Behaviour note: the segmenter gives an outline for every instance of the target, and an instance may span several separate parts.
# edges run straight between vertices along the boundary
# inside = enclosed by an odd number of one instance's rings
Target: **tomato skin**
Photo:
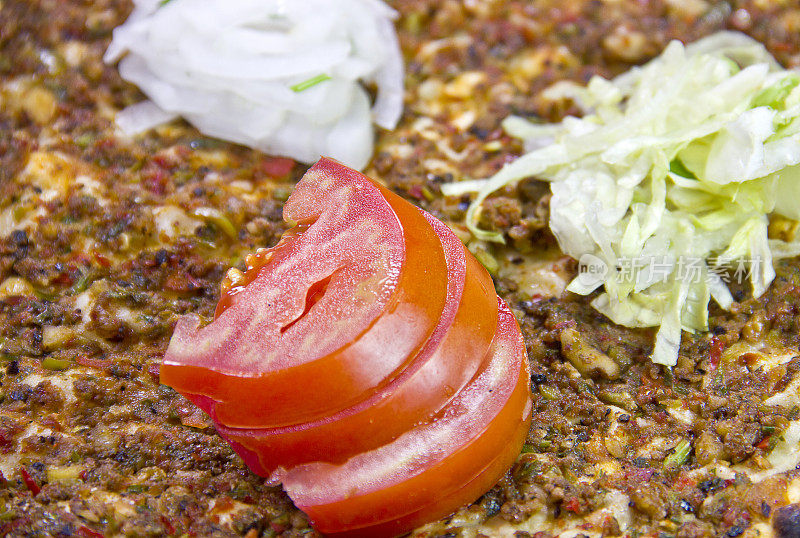
[[[410,450],[400,442],[403,438],[372,453],[357,456],[342,466],[315,464],[296,467],[280,475],[287,492],[299,508],[307,514],[317,529],[323,533],[345,532],[385,524],[391,526],[393,521],[416,523],[415,514],[428,515],[427,508],[436,508],[436,514],[447,514],[475,498],[473,492],[486,485],[478,496],[491,486],[490,478],[497,479],[507,467],[498,472],[496,467],[484,474],[488,462],[500,461],[511,463],[518,454],[531,419],[530,375],[524,345],[517,323],[507,306],[503,303],[500,309],[497,333],[506,352],[494,355],[495,366],[476,377],[475,390],[462,398],[479,398],[468,404],[496,409],[493,417],[468,416],[466,429],[443,430],[463,423],[449,422],[454,415],[464,411],[463,407],[445,408],[440,418],[427,426],[428,430],[419,432],[420,438],[477,434],[476,437],[449,441],[448,450],[440,455],[438,446],[417,446]],[[502,376],[498,376],[496,361],[511,361]],[[406,459],[413,468],[397,467],[396,457]],[[486,384],[487,377],[499,385]],[[328,485],[335,485],[336,491],[328,491]],[[429,461],[417,462],[416,457]],[[431,456],[429,451],[435,452],[439,456]],[[410,529],[403,526],[397,532]],[[438,503],[447,498],[448,504]]]
[[[338,532],[327,532],[325,536],[341,538],[383,538],[391,536],[400,536],[421,525],[444,518],[456,511],[459,507],[471,504],[477,500],[500,480],[514,463],[519,453],[519,449],[527,437],[530,427],[531,412],[529,412],[512,436],[508,440],[509,449],[504,451],[472,479],[455,491],[437,498],[423,508],[410,514],[388,521],[365,527]]]
[[[447,314],[443,316],[439,327],[411,365],[394,381],[372,397],[351,408],[314,422],[286,428],[247,430],[218,426],[219,433],[229,440],[258,453],[261,459],[260,468],[268,472],[277,462],[287,467],[314,461],[341,463],[355,454],[376,448],[393,440],[416,425],[423,423],[440,410],[468,383],[480,366],[490,346],[497,324],[498,304],[491,278],[481,264],[468,253],[458,238],[443,224],[431,216],[426,215],[442,241],[448,262],[449,277]]]
[[[395,291],[383,313],[354,340],[328,355],[300,364],[274,366],[268,363],[261,374],[225,372],[219,365],[225,363],[227,353],[249,345],[261,337],[261,329],[248,330],[254,315],[252,305],[244,303],[251,288],[258,286],[263,270],[247,290],[235,296],[230,307],[210,326],[198,330],[199,320],[181,318],[161,367],[161,381],[186,395],[206,396],[198,400],[204,410],[217,422],[232,427],[275,428],[321,419],[364,400],[387,385],[405,369],[428,339],[435,328],[445,304],[447,288],[447,267],[438,237],[429,223],[416,207],[377,186],[365,176],[329,159],[323,159],[308,172],[356,184],[356,190],[376,192],[395,215],[393,223],[386,221],[385,225],[400,226],[403,234],[405,257]],[[308,221],[315,215],[301,206],[292,217]],[[309,197],[321,197],[313,203],[324,205],[324,194],[305,187],[303,193]],[[307,385],[308,380],[314,380],[313,390],[298,390]],[[238,343],[230,341],[229,332],[237,333]]]

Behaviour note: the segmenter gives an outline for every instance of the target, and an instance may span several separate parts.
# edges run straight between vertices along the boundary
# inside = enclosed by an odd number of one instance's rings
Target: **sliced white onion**
[[[139,103],[132,105],[119,112],[116,119],[117,124],[123,133],[130,135],[136,134],[145,131],[169,121],[174,120],[177,116],[173,113],[167,112],[160,108],[154,103],[150,101],[144,101]]]
[[[107,62],[119,61],[120,76],[138,85],[150,100],[119,112],[117,122],[122,131],[130,135],[181,115],[206,134],[311,163],[326,154],[356,168],[363,168],[371,157],[373,141],[372,122],[391,130],[402,115],[403,95],[403,62],[393,24],[396,13],[380,0],[171,0],[165,4],[158,0],[134,0],[135,8],[128,20],[116,30],[105,57]],[[372,110],[361,82],[375,83],[377,94]]]

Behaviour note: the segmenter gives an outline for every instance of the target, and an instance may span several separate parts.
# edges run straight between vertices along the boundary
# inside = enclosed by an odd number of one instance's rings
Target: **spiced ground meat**
[[[678,365],[670,371],[649,362],[654,331],[618,327],[589,307],[589,299],[562,292],[576,265],[560,254],[547,227],[549,188],[532,179],[501,191],[486,202],[482,225],[505,234],[508,246],[501,248],[472,240],[462,224],[469,198],[443,198],[442,183],[489,176],[523,149],[500,129],[500,121],[511,113],[551,121],[576,112],[571,103],[543,100],[540,91],[557,80],[617,74],[658,54],[672,38],[689,41],[723,28],[745,31],[761,41],[786,67],[800,64],[800,7],[796,2],[679,0],[619,2],[396,0],[397,26],[406,62],[406,108],[398,129],[379,132],[375,157],[365,172],[449,223],[489,269],[499,291],[518,314],[531,361],[534,419],[524,450],[506,477],[473,505],[414,532],[419,536],[752,536],[800,536],[800,472],[796,470],[800,437],[800,261],[781,261],[774,284],[759,300],[737,287],[731,312],[712,309],[708,334],[684,335]],[[315,536],[306,519],[280,490],[251,474],[214,431],[207,417],[158,380],[158,366],[178,316],[192,312],[211,319],[224,273],[256,248],[273,245],[284,229],[281,208],[305,167],[206,137],[179,120],[132,139],[115,135],[113,113],[144,97],[101,60],[113,30],[133,8],[128,1],[1,0],[0,5],[0,470],[0,534],[8,536]]]

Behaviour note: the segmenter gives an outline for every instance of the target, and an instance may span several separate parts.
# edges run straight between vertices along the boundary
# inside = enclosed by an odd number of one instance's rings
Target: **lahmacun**
[[[586,83],[592,75],[615,76],[658,55],[673,38],[689,43],[721,29],[740,30],[759,40],[785,68],[800,64],[799,7],[785,2],[654,1],[650,2],[561,2],[400,0],[388,3],[400,13],[395,22],[405,61],[405,110],[397,129],[377,131],[373,157],[363,172],[447,223],[493,275],[495,287],[519,320],[530,362],[534,417],[524,448],[507,475],[477,502],[411,533],[416,536],[797,536],[800,531],[800,424],[798,307],[800,280],[796,258],[775,263],[777,276],[762,297],[752,300],[748,284],[731,279],[731,311],[711,307],[708,332],[683,333],[677,364],[672,370],[650,362],[655,330],[616,326],[589,305],[591,299],[562,291],[578,270],[576,261],[561,254],[548,227],[549,185],[530,178],[496,193],[484,201],[480,227],[504,235],[505,247],[475,240],[463,224],[471,197],[443,197],[442,184],[488,177],[524,152],[522,145],[500,128],[509,114],[553,122],[579,112],[572,101],[546,99],[541,92],[561,79]],[[159,367],[178,318],[191,313],[210,323],[229,267],[244,270],[246,255],[275,244],[286,227],[280,211],[307,166],[202,135],[178,119],[137,136],[124,136],[113,123],[117,112],[145,97],[102,60],[114,29],[125,21],[133,6],[126,1],[68,2],[1,0],[0,5],[0,385],[0,533],[9,536],[314,536],[308,520],[280,489],[249,471],[199,409],[159,380]],[[797,223],[773,217],[768,230],[772,237],[793,239]]]

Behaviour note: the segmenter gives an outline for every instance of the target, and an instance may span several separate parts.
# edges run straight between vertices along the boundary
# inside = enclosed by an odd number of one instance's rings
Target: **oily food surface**
[[[280,491],[248,472],[199,411],[158,380],[156,371],[178,316],[192,312],[211,320],[224,273],[257,247],[274,245],[282,231],[281,208],[303,168],[200,136],[184,124],[174,123],[133,141],[111,137],[113,113],[142,97],[100,61],[113,29],[132,8],[127,2],[48,2],[3,0],[0,4],[0,334],[3,355],[0,412],[0,531],[9,535],[175,534],[272,536],[309,534],[307,520]],[[581,298],[554,298],[574,273],[574,266],[552,252],[554,241],[546,229],[548,188],[530,180],[487,201],[483,226],[505,233],[513,249],[491,252],[482,243],[469,245],[494,273],[497,289],[519,315],[529,352],[535,390],[533,426],[524,451],[508,476],[473,506],[418,531],[418,535],[507,535],[570,530],[586,534],[743,535],[789,528],[800,494],[795,455],[800,437],[796,312],[800,297],[800,264],[784,262],[771,289],[756,302],[740,290],[732,313],[711,312],[711,334],[685,337],[679,363],[670,377],[647,360],[653,333],[613,327]],[[441,182],[489,176],[522,149],[499,129],[499,121],[511,112],[555,120],[572,111],[568,103],[544,101],[538,93],[555,80],[615,74],[658,53],[674,37],[690,40],[722,28],[742,29],[760,40],[787,67],[800,63],[800,9],[784,2],[569,2],[442,2],[430,0],[392,3],[400,13],[398,27],[407,65],[406,112],[397,131],[379,133],[375,159],[365,172],[457,227],[463,218],[467,200],[443,199],[438,191]],[[775,222],[773,233],[792,233],[791,225]]]

